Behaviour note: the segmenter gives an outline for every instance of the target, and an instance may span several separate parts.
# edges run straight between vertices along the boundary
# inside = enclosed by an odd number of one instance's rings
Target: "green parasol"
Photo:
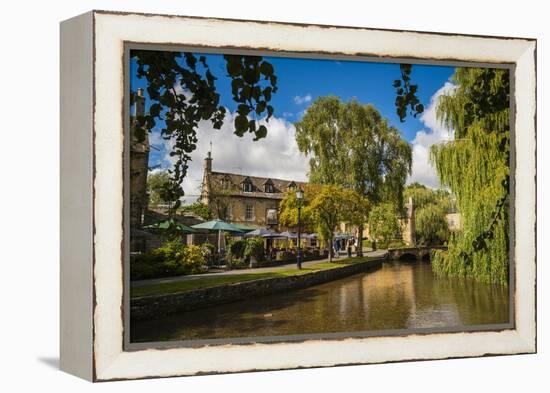
[[[196,233],[197,231],[191,227],[188,226],[180,223],[175,222],[175,220],[171,219],[149,225],[143,227],[149,229],[163,229],[165,230],[170,228],[174,226],[180,231],[185,234],[192,233]]]
[[[236,226],[218,219],[213,220],[198,224],[191,226],[195,229],[200,229],[212,231],[218,231],[218,254],[221,249],[221,232],[223,231],[240,233],[244,232]]]

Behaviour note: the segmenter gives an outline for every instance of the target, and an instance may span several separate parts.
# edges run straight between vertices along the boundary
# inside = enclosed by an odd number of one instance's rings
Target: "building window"
[[[289,183],[288,188],[290,190],[295,190],[296,188],[296,183],[293,181]]]
[[[269,225],[276,225],[278,224],[277,215],[277,209],[275,208],[268,208],[266,211],[266,223]]]
[[[268,193],[272,193],[274,192],[274,188],[272,184],[265,184],[265,192]]]
[[[242,188],[243,192],[253,192],[253,186],[251,182],[250,181],[246,181],[242,183]]]
[[[229,189],[229,180],[227,178],[223,178],[221,181],[221,186],[223,190],[225,190]]]
[[[245,220],[248,221],[253,221],[254,219],[254,206],[250,204],[246,204],[248,205],[245,205]]]

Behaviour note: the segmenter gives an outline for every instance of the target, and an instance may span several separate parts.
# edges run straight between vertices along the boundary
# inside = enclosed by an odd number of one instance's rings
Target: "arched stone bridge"
[[[430,254],[431,250],[445,250],[448,248],[445,246],[419,246],[417,247],[410,247],[402,248],[388,249],[388,259],[414,259],[418,260],[429,259]]]

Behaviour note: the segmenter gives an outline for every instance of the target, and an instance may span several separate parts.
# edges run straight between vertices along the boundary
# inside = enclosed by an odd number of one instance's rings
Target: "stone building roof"
[[[282,199],[286,191],[293,187],[303,187],[306,183],[297,181],[263,177],[234,174],[234,173],[212,171],[210,174],[210,183],[214,191],[226,191],[228,195],[235,196],[275,199]],[[250,184],[250,191],[244,191],[243,187],[243,183]],[[271,192],[268,191],[271,185]]]

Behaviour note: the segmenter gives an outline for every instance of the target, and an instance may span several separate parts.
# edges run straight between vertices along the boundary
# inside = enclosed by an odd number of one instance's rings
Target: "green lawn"
[[[278,277],[285,277],[293,275],[299,275],[311,272],[341,267],[349,264],[362,262],[380,258],[371,257],[355,258],[357,257],[338,260],[334,262],[322,262],[300,269],[292,268],[270,272],[248,273],[229,275],[211,276],[199,277],[186,280],[155,284],[131,288],[131,298],[155,295],[184,292],[191,290],[253,280]]]

